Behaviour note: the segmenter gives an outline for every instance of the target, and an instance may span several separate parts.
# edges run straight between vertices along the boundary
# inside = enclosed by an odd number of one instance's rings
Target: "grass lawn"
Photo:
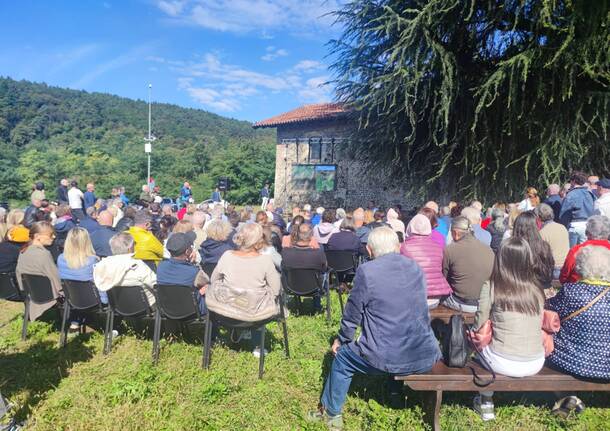
[[[257,359],[253,357],[247,341],[238,346],[230,344],[225,332],[211,354],[210,371],[201,370],[201,346],[196,338],[203,330],[194,324],[185,336],[168,334],[162,342],[159,365],[154,368],[151,363],[151,339],[144,328],[137,330],[123,328],[109,356],[102,355],[103,334],[96,332],[70,337],[66,349],[57,349],[58,333],[53,309],[41,321],[30,324],[27,342],[20,342],[22,304],[0,301],[0,391],[17,405],[17,418],[28,421],[26,429],[39,430],[324,430],[324,426],[314,426],[303,421],[307,411],[315,407],[331,360],[328,352],[329,342],[337,330],[339,320],[338,303],[334,297],[333,323],[327,324],[323,315],[310,316],[310,302],[305,301],[302,316],[292,308],[288,322],[291,359],[285,359],[278,324],[269,324],[266,370],[263,380],[257,380]],[[472,394],[447,394],[441,413],[442,428],[448,430],[610,430],[610,411],[607,394],[579,394],[588,407],[582,415],[563,421],[550,415],[551,394],[500,394],[496,395],[497,417],[495,422],[484,424],[470,408]],[[385,379],[359,377],[354,380],[344,412],[345,428],[349,430],[425,430],[421,418],[420,398],[416,392],[407,392],[406,409],[390,409],[385,396]]]

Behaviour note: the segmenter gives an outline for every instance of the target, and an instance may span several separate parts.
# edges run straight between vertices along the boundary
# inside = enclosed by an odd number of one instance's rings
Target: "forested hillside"
[[[100,196],[108,195],[113,186],[124,185],[130,195],[138,193],[141,185],[145,182],[147,161],[144,152],[144,138],[147,132],[147,103],[111,95],[58,88],[40,84],[0,77],[0,200],[26,200],[31,186],[37,180],[44,181],[49,195],[53,198],[57,181],[63,177],[76,178],[83,184],[89,181],[95,182]],[[164,195],[176,196],[183,181],[191,181],[196,199],[200,200],[208,198],[218,176],[226,175],[231,178],[233,189],[229,196],[232,201],[241,203],[257,201],[258,192],[264,181],[274,179],[274,132],[266,130],[260,131],[253,130],[250,123],[226,118],[205,111],[178,107],[174,105],[153,103],[153,134],[158,138],[153,145],[152,162],[152,173]]]

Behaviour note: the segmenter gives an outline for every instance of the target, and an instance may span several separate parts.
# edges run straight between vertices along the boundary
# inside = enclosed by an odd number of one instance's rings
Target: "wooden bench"
[[[452,316],[458,314],[462,314],[465,320],[466,324],[474,324],[475,317],[475,313],[466,313],[454,310],[449,308],[442,305],[440,305],[435,308],[430,310],[430,321],[439,320],[446,324],[448,324]]]
[[[603,383],[581,380],[571,376],[545,367],[538,374],[529,377],[515,378],[497,375],[495,382],[485,387],[478,386],[474,381],[474,370],[479,378],[488,381],[491,377],[491,373],[476,363],[471,361],[463,368],[451,368],[439,361],[429,373],[405,376],[396,376],[395,380],[403,380],[405,385],[413,390],[426,392],[423,409],[425,422],[431,426],[434,431],[441,431],[439,417],[443,391],[470,391],[477,392],[481,390],[503,392],[543,392],[564,391],[568,392],[583,391],[610,391],[610,383]]]

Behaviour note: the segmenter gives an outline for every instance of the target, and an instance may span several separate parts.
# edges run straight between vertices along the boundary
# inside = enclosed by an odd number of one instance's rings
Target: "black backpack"
[[[467,330],[463,316],[460,314],[456,314],[451,316],[445,335],[442,337],[443,343],[443,355],[446,366],[464,368],[471,354],[471,346],[467,337],[466,330]]]

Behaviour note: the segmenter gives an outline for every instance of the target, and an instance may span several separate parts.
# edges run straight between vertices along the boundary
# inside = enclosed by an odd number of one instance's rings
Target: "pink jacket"
[[[403,255],[415,261],[420,267],[425,275],[427,283],[427,297],[433,296],[448,295],[452,293],[452,289],[443,275],[442,271],[443,249],[430,235],[426,236],[422,235],[414,235],[406,238],[401,247],[400,252]]]

